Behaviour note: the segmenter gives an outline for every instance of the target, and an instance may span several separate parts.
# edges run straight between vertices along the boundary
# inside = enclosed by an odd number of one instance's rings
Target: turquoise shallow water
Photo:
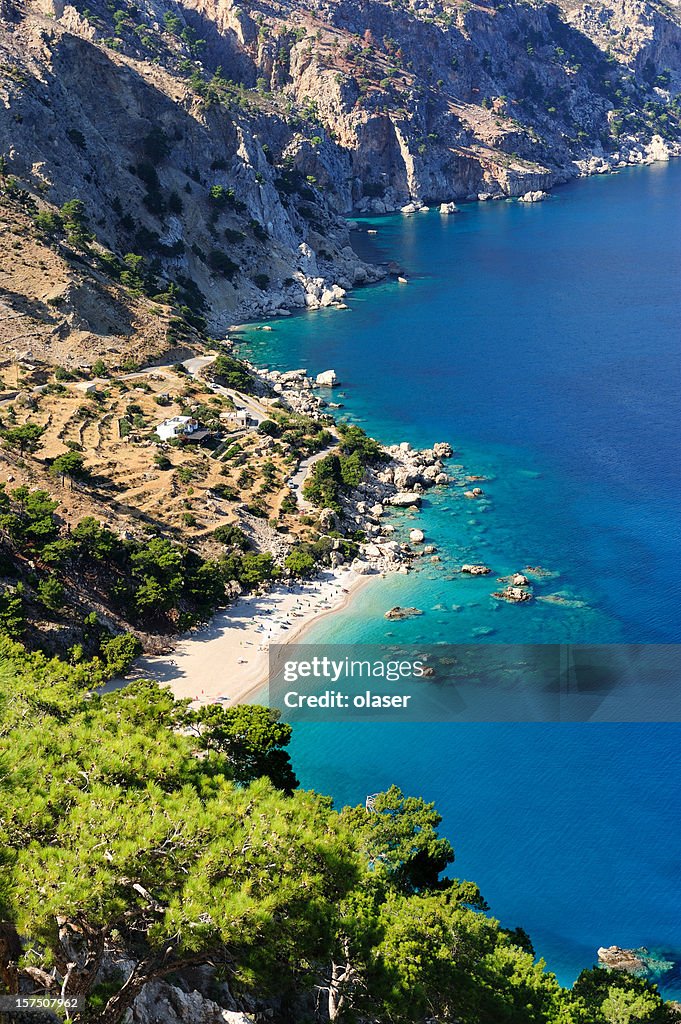
[[[448,219],[436,214],[375,219],[378,236],[357,236],[368,257],[400,260],[408,270],[409,286],[391,283],[352,293],[352,312],[325,311],[275,322],[272,333],[251,333],[247,352],[264,366],[338,371],[346,414],[386,442],[451,440],[468,472],[487,475],[485,503],[471,503],[456,489],[430,495],[422,510],[395,518],[400,530],[418,524],[440,551],[443,563],[369,586],[346,612],[322,621],[306,642],[679,642],[681,491],[677,452],[681,406],[681,164],[670,164],[573,184],[542,205],[477,204]],[[297,725],[293,753],[303,783],[331,793],[340,802],[355,802],[393,782],[436,801],[457,851],[456,873],[477,880],[497,916],[510,925],[523,924],[560,979],[569,983],[603,943],[681,950],[681,837],[677,823],[681,815],[681,725],[310,725]],[[501,606],[490,599],[490,580],[453,578],[451,569],[465,561],[485,561],[499,575],[537,563],[556,573],[537,592],[560,592],[581,606]],[[382,612],[395,603],[418,605],[424,616],[397,624],[384,621]],[[666,989],[677,994],[681,986],[671,977]]]

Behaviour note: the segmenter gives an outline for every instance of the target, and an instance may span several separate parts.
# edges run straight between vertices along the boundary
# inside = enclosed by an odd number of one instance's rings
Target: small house
[[[176,416],[165,420],[156,427],[156,433],[162,441],[177,439],[199,441],[208,435],[209,431],[201,428],[199,423],[191,417],[187,416]]]

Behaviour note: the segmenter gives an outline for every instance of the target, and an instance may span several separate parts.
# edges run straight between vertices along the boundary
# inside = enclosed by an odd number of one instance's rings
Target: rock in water
[[[458,212],[458,208],[454,202],[444,202],[440,205],[439,210],[440,214],[445,215],[449,215],[454,214]]]
[[[614,945],[610,947],[600,947],[597,952],[599,963],[606,968],[627,973],[640,977],[653,976],[665,973],[674,967],[673,962],[657,957],[644,947],[633,949],[626,949]]]
[[[503,600],[513,603],[521,603],[531,601],[533,596],[531,592],[521,587],[507,586],[504,590],[495,592],[491,595],[496,599]]]
[[[519,197],[519,201],[525,203],[533,203],[540,202],[548,198],[548,193],[542,190],[537,190],[533,191],[529,191]]]
[[[409,538],[412,543],[422,543],[424,540],[424,532],[417,528],[411,530],[409,534]]]
[[[421,495],[415,492],[402,491],[404,492],[399,492],[389,499],[390,505],[397,507],[407,507],[419,505],[421,501]]]
[[[400,620],[421,615],[424,613],[421,609],[414,607],[407,607],[395,606],[386,612],[384,617],[389,620]]]
[[[510,582],[513,587],[525,587],[529,585],[529,581],[527,577],[520,573],[516,573],[511,576]]]
[[[460,572],[472,575],[485,575],[490,574],[491,570],[490,568],[482,564],[463,564]]]
[[[433,445],[432,450],[435,457],[438,458],[451,458],[453,455],[453,450],[451,444],[448,442],[438,442]]]
[[[316,384],[319,386],[333,387],[338,385],[339,381],[337,376],[335,370],[331,369],[320,373],[316,377]]]

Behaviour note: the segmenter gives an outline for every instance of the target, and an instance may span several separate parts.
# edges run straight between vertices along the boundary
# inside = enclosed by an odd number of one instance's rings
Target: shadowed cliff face
[[[231,0],[97,0],[69,5],[60,0],[2,1],[0,45],[0,152],[6,155],[5,175],[14,175],[40,205],[83,199],[96,239],[117,254],[141,254],[162,282],[199,289],[210,326],[218,333],[239,318],[342,299],[342,291],[381,275],[354,256],[342,215],[354,209],[385,212],[414,199],[441,201],[487,194],[512,195],[545,188],[578,174],[675,154],[680,136],[681,29],[670,8],[638,0],[562,7],[539,3],[453,3],[417,0],[260,3],[243,7]]]

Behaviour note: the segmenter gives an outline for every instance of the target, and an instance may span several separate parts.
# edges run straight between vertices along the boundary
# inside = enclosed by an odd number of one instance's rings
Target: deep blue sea
[[[467,472],[486,476],[484,502],[467,501],[459,488],[432,493],[419,511],[395,516],[399,531],[421,526],[443,562],[366,587],[347,611],[323,620],[305,642],[501,642],[676,643],[681,637],[681,477],[678,455],[681,408],[681,161],[573,183],[538,205],[500,202],[466,205],[456,217],[436,213],[362,220],[355,244],[369,259],[396,259],[406,268],[409,284],[387,283],[351,293],[349,311],[326,310],[272,322],[273,332],[249,332],[246,353],[269,368],[307,367],[312,374],[333,367],[342,381],[343,414],[386,443],[408,440],[419,446],[449,439]],[[562,982],[571,983],[600,945],[647,946],[681,955],[681,724],[550,724],[306,724],[297,726],[291,752],[303,784],[332,794],[339,804],[357,802],[392,783],[436,802],[457,853],[455,874],[476,880],[495,914],[506,926],[522,925]],[[537,594],[560,594],[569,603],[511,606],[492,601],[490,579],[462,579],[451,572],[464,561],[485,561],[497,576],[538,564],[554,573],[537,587]],[[385,621],[383,611],[397,603],[419,606],[425,615],[399,623]],[[681,980],[669,977],[665,991],[680,995]]]

